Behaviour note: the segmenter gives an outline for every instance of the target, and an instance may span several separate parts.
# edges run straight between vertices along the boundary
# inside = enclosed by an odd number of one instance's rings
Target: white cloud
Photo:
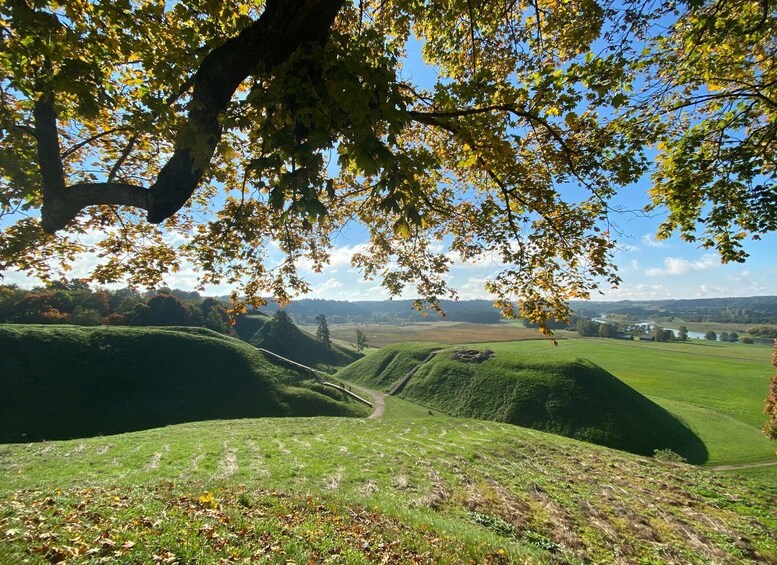
[[[703,271],[712,269],[718,267],[720,264],[715,254],[706,254],[700,260],[692,261],[678,257],[666,257],[664,260],[664,268],[649,268],[644,271],[645,275],[653,277],[681,275],[693,271]]]
[[[320,293],[325,293],[329,291],[343,287],[343,283],[342,283],[334,278],[331,278],[319,285],[317,285],[317,291],[322,292]]]
[[[662,241],[656,240],[651,233],[647,233],[642,236],[641,240],[644,245],[654,248],[665,247],[666,244]]]
[[[470,259],[464,260],[458,251],[450,251],[445,254],[452,262],[453,260],[452,268],[468,268],[501,267],[501,264],[496,255],[496,253],[489,253],[482,256],[476,257]]]
[[[749,270],[744,270],[740,272],[732,274],[726,277],[728,280],[734,282],[744,282],[749,280],[751,274]]]
[[[330,268],[342,267],[345,266],[350,267],[353,255],[364,251],[367,247],[367,243],[362,243],[351,246],[347,245],[333,248],[330,252],[330,258],[328,264],[324,269],[328,272],[335,272],[337,271]],[[302,260],[298,264],[298,268],[300,272],[313,272],[313,262],[307,258]]]
[[[634,272],[638,272],[640,269],[640,265],[636,259],[632,259],[624,266],[620,267],[619,272],[620,274],[624,274]]]
[[[485,299],[493,298],[486,291],[484,287],[485,283],[489,280],[488,277],[483,276],[483,277],[474,276],[468,278],[464,284],[457,286],[458,295],[460,300]]]
[[[618,288],[606,291],[605,296],[600,299],[610,301],[623,300],[642,300],[663,299],[672,297],[672,292],[662,284],[649,284],[639,283],[641,284],[631,285],[625,284]]]
[[[730,296],[730,289],[726,287],[722,287],[704,284],[701,284],[698,291],[695,296],[698,298],[715,297]]]

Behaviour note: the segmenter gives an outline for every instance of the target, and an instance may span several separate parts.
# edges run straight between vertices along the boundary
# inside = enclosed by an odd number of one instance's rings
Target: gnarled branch
[[[160,171],[155,182],[146,189],[129,184],[112,182],[66,186],[57,135],[53,93],[45,93],[36,105],[35,123],[43,187],[42,225],[45,231],[52,233],[63,228],[86,206],[106,204],[130,205],[148,210],[147,220],[153,223],[160,223],[178,211],[191,196],[199,184],[222,135],[219,115],[225,111],[237,88],[248,76],[260,69],[267,73],[284,62],[296,51],[306,46],[323,44],[344,0],[268,0],[261,16],[239,34],[211,51],[203,60],[194,78],[194,86],[185,128],[189,135],[183,137],[196,140],[196,158],[191,142],[178,142],[172,156]]]

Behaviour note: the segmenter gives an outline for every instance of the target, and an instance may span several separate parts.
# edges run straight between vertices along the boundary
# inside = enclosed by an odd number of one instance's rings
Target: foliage
[[[366,333],[362,329],[358,328],[355,331],[355,340],[357,352],[363,351],[368,345],[368,339]]]
[[[777,338],[777,328],[774,328],[766,326],[756,326],[748,328],[747,333],[753,336],[756,336],[772,338]]]
[[[331,398],[302,387],[297,374],[268,361],[243,342],[200,328],[90,328],[59,326],[50,327],[16,325],[0,327],[0,392],[4,405],[0,415],[0,442],[24,442],[119,433],[189,421],[224,418],[306,415],[363,415],[363,410],[355,404]]]
[[[287,313],[283,310],[279,310],[273,315],[272,324],[268,327],[270,328],[269,337],[273,340],[277,347],[283,348],[284,352],[293,350],[292,340],[297,337],[300,332],[296,327]]]
[[[770,381],[770,386],[769,395],[765,402],[765,413],[768,417],[767,421],[764,425],[764,430],[766,434],[770,439],[777,440],[777,375],[773,375]],[[773,367],[777,368],[777,339],[775,339],[774,350],[771,363]]]
[[[608,302],[597,302],[596,309],[583,315],[595,317],[603,314],[609,316],[616,315],[625,316],[631,321],[657,320],[666,321],[673,321],[678,318],[685,322],[706,322],[748,324],[777,324],[777,296],[754,296],[746,297],[628,301]],[[590,302],[572,301],[570,305],[574,310],[582,315],[586,309],[590,310]],[[755,331],[777,332],[777,329],[761,325]],[[777,337],[777,335],[763,334],[769,337]]]
[[[592,320],[585,318],[580,318],[577,322],[576,327],[578,334],[582,337],[592,337],[598,335],[599,324]]]
[[[710,341],[717,341],[718,337],[715,331],[710,330],[705,333],[704,339]]]
[[[680,341],[684,342],[688,340],[688,330],[687,326],[683,325],[680,325],[678,329],[677,339]]]
[[[316,339],[328,347],[332,346],[328,324],[325,315],[319,314],[316,318],[317,326]]]
[[[617,328],[614,324],[606,323],[600,323],[598,329],[598,336],[604,338],[614,338],[617,333]]]
[[[651,170],[645,148],[657,148],[651,201],[669,211],[659,237],[678,231],[685,238],[719,250],[724,261],[744,259],[743,238],[772,231],[777,224],[774,190],[774,7],[756,0],[642,3],[630,0],[618,4],[580,0],[569,6],[505,0],[430,2],[311,0],[299,2],[127,2],[11,0],[2,4],[0,212],[8,221],[0,245],[0,270],[15,268],[52,280],[83,251],[98,254],[92,280],[154,286],[189,261],[201,270],[201,283],[235,283],[254,305],[269,293],[282,301],[309,288],[297,269],[303,260],[319,271],[328,261],[331,235],[355,217],[365,225],[371,240],[353,260],[367,278],[378,277],[394,297],[409,286],[430,303],[454,293],[444,278],[452,258],[496,260],[504,268],[486,284],[505,314],[521,316],[543,327],[547,319],[567,319],[569,299],[586,298],[603,284],[617,284],[611,204],[618,191]],[[415,80],[402,68],[417,43],[432,80]],[[266,250],[272,241],[287,257],[278,265],[267,264]]]
[[[445,316],[428,316],[428,312],[416,310],[413,306],[414,300],[350,301],[300,298],[283,307],[299,325],[314,325],[316,316],[324,313],[330,326],[346,323],[392,323],[454,321],[496,324],[502,319],[499,311],[494,309],[492,300],[464,300],[460,301],[440,300],[440,307],[445,311]],[[264,310],[268,312],[277,307],[276,303],[269,303]]]
[[[198,293],[164,289],[144,294],[128,289],[113,290],[93,289],[84,281],[73,279],[69,281],[58,281],[28,291],[12,286],[0,286],[0,323],[26,323],[61,324],[72,323],[77,325],[94,326],[104,324],[112,325],[157,326],[191,326],[206,327],[223,334],[234,335],[226,303],[214,297],[201,298]]]

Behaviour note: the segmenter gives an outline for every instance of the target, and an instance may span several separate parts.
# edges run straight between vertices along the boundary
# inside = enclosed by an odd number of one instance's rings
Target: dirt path
[[[724,465],[707,467],[707,469],[715,471],[725,471],[743,469],[752,468],[773,466],[777,465],[777,461],[767,461],[769,462],[749,463],[742,464]]]
[[[373,400],[373,407],[374,411],[367,419],[379,419],[384,415],[386,407],[385,400],[386,394],[378,391],[369,391],[372,396]]]

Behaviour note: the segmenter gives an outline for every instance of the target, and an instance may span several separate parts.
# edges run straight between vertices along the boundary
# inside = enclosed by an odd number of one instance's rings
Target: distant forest
[[[355,301],[341,301],[318,299],[298,299],[284,308],[298,324],[314,324],[316,315],[324,314],[329,324],[346,323],[385,323],[455,321],[475,323],[498,323],[502,318],[500,313],[489,300],[441,301],[442,308],[445,313],[444,317],[432,310],[422,312],[413,308],[413,300]],[[278,309],[278,304],[269,303],[263,310],[273,312]]]
[[[225,297],[205,297],[196,292],[166,289],[142,293],[127,289],[111,290],[90,287],[86,282],[76,279],[27,290],[11,285],[0,285],[0,323],[50,323],[92,325],[186,325],[205,326],[223,333],[230,333],[229,299]],[[572,301],[571,306],[578,318],[597,318],[602,316],[619,317],[625,322],[653,321],[660,324],[678,321],[746,324],[752,326],[777,325],[777,296],[647,301],[597,302]],[[414,309],[412,300],[357,301],[353,302],[317,299],[299,299],[286,306],[285,310],[297,324],[314,325],[316,316],[324,314],[329,324],[352,323],[398,323],[452,321],[476,323],[498,323],[502,317],[489,300],[441,301],[445,317],[431,310],[424,312]],[[262,310],[270,315],[279,308],[275,302],[269,302]],[[753,334],[768,337],[771,328],[764,328],[764,332]],[[566,323],[552,324],[557,329],[567,327]]]
[[[620,316],[637,321],[648,320],[659,322],[671,322],[677,320],[688,322],[702,322],[756,324],[777,324],[777,296],[757,296],[748,297],[639,301],[595,302],[574,301],[569,304],[579,316],[593,318],[604,315]]]
[[[760,297],[645,301],[596,302],[574,301],[570,303],[576,317],[596,318],[605,315],[617,315],[629,320],[638,321],[672,322],[678,319],[688,322],[708,322],[750,324],[777,324],[777,296],[758,296]],[[463,321],[475,323],[498,323],[502,316],[489,300],[441,301],[446,317],[429,310],[426,315],[412,308],[413,300],[373,301],[357,301],[353,302],[316,299],[302,299],[294,301],[284,309],[300,324],[314,324],[315,315],[325,314],[329,323],[384,323],[428,321]],[[271,303],[264,309],[272,312],[278,308],[277,304]],[[558,329],[568,324],[553,324]],[[574,318],[569,324],[574,325]]]

